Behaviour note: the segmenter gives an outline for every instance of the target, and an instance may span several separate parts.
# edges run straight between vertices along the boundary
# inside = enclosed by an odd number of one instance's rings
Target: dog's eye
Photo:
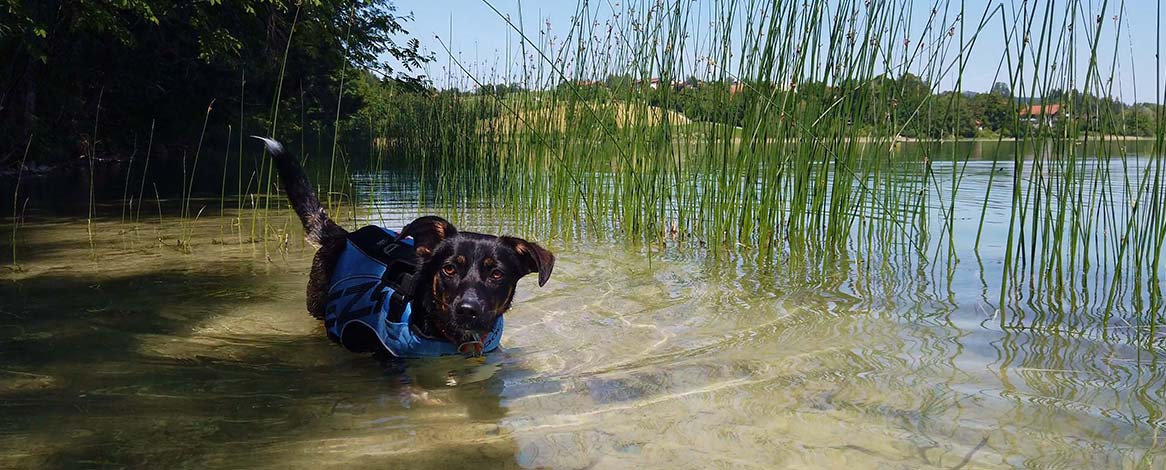
[[[445,264],[442,268],[442,272],[447,276],[453,276],[457,274],[457,267],[452,264]]]
[[[490,274],[490,279],[495,281],[499,280],[503,278],[504,274],[501,270],[495,269]]]

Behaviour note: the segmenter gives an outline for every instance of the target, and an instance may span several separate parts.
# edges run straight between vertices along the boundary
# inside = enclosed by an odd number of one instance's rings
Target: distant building
[[[1057,120],[1067,117],[1067,112],[1062,112],[1062,106],[1059,104],[1050,104],[1048,105],[1035,105],[1024,107],[1019,110],[1019,115],[1021,119],[1026,121],[1035,126],[1043,123],[1049,125],[1055,124]]]

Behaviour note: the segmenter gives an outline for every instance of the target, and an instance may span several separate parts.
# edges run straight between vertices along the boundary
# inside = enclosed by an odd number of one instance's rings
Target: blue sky
[[[491,67],[504,68],[506,62],[516,62],[520,39],[499,15],[482,0],[447,0],[409,1],[396,2],[400,13],[412,12],[416,19],[406,25],[412,36],[418,38],[424,48],[434,53],[439,59],[429,66],[428,73],[439,87],[448,87],[447,67],[455,71],[454,85],[463,86],[467,83],[457,66],[450,63],[442,42],[449,46],[458,59],[483,80]],[[1155,58],[1159,20],[1156,3],[1146,0],[1125,0],[1125,11],[1116,10],[1122,2],[1110,1],[1103,23],[1099,59],[1104,79],[1108,79],[1111,61],[1116,49],[1118,63],[1112,90],[1124,102],[1156,102]],[[963,77],[963,90],[987,91],[994,81],[1007,81],[1007,72],[997,72],[1005,43],[1001,16],[1011,23],[1022,2],[993,0],[991,7],[1001,6],[1003,13],[988,24],[969,55],[967,68]],[[490,0],[494,7],[517,23],[521,15],[523,27],[532,38],[549,23],[552,36],[563,37],[580,2],[572,0]],[[935,1],[918,1],[911,2],[912,34],[918,35]],[[1080,61],[1073,75],[1079,80],[1085,76],[1088,34],[1083,27],[1078,27],[1077,39]],[[964,27],[968,35],[978,22],[984,7],[984,2],[967,1],[968,12]],[[1077,18],[1095,18],[1101,7],[1102,0],[1083,0],[1076,12]],[[591,8],[602,20],[620,0],[590,0]],[[938,89],[945,90],[954,88],[954,72],[938,82]],[[1037,20],[1043,19],[1045,2],[1029,0],[1029,5],[1037,4]],[[694,10],[700,10],[710,0],[683,0],[692,3]],[[1118,24],[1122,28],[1119,41],[1113,41]],[[1009,41],[1013,49],[1018,48],[1019,41]],[[1025,75],[1031,77],[1032,69],[1026,69]],[[949,52],[948,61],[952,60],[954,49]],[[960,3],[956,0],[949,3],[957,7]],[[1060,18],[1054,17],[1054,24],[1059,24]],[[948,0],[939,0],[941,7]]]

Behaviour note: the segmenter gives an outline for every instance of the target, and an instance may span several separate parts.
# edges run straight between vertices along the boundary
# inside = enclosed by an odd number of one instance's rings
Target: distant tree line
[[[803,112],[841,113],[860,134],[898,135],[914,138],[934,138],[1015,137],[1038,131],[1056,133],[1071,122],[1078,131],[1117,135],[1154,136],[1156,104],[1127,105],[1110,98],[1099,97],[1077,91],[1052,90],[1041,99],[1016,98],[1006,83],[995,83],[991,90],[981,93],[947,91],[933,94],[932,86],[911,73],[897,78],[883,77],[831,86],[818,82],[804,83],[794,86],[757,82],[701,81],[691,76],[683,80],[638,80],[626,75],[613,75],[599,81],[578,81],[560,86],[572,86],[574,93],[586,99],[614,99],[631,93],[648,98],[651,105],[674,110],[696,121],[742,126],[754,110],[778,103]],[[1046,116],[1030,116],[1023,110],[1042,105],[1059,105],[1058,114],[1039,125]]]

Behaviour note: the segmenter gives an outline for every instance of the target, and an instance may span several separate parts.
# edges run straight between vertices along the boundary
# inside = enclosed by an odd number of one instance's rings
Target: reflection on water
[[[521,284],[501,352],[479,361],[454,357],[386,364],[333,346],[302,306],[311,250],[298,241],[265,245],[238,244],[230,217],[203,216],[192,224],[190,253],[167,245],[175,237],[154,225],[99,220],[96,240],[90,245],[83,219],[40,217],[20,228],[21,272],[5,272],[0,287],[0,467],[64,466],[241,467],[402,466],[406,468],[600,468],[671,467],[858,468],[1163,467],[1166,463],[1166,374],[1162,342],[1127,341],[1123,335],[1066,335],[1048,327],[999,328],[990,306],[993,258],[966,257],[950,280],[911,260],[892,260],[894,269],[857,269],[862,259],[839,259],[836,270],[799,276],[668,251],[648,261],[641,248],[605,242],[551,241],[559,259],[551,282],[541,290],[531,278]],[[362,218],[397,228],[419,212],[405,205],[373,204],[364,208]],[[514,227],[478,212],[458,217],[459,227],[492,231]]]

